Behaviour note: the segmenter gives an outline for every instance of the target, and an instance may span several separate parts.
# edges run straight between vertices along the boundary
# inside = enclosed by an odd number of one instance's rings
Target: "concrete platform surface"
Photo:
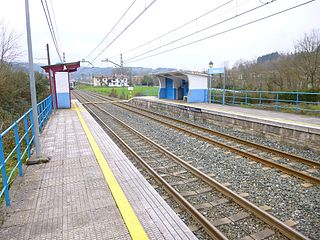
[[[236,106],[224,105],[220,104],[208,103],[187,103],[183,101],[176,100],[160,99],[151,95],[150,97],[136,97],[151,101],[155,101],[169,103],[178,104],[192,107],[196,108],[200,108],[206,111],[217,114],[223,114],[231,117],[242,118],[249,120],[262,121],[268,122],[271,124],[273,123],[277,125],[279,124],[284,124],[288,126],[306,128],[311,128],[316,130],[316,132],[320,132],[320,117],[314,117],[300,114],[279,112],[266,110],[262,110],[250,108],[244,108]]]
[[[50,119],[44,131],[41,135],[41,140],[44,156],[51,156],[51,161],[45,164],[29,166],[24,168],[24,177],[15,179],[10,192],[12,207],[1,206],[1,210],[4,222],[0,226],[0,239],[114,239],[131,239],[130,235],[112,196],[75,111],[71,110],[58,110]],[[194,235],[174,212],[143,177],[133,165],[90,115],[87,111],[81,108],[81,113],[119,183],[144,229],[150,239],[197,239]]]

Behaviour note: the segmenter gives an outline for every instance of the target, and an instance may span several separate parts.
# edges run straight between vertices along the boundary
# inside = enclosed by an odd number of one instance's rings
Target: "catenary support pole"
[[[29,6],[29,1],[25,0],[26,23],[27,37],[28,49],[29,69],[30,86],[31,98],[32,108],[32,112],[34,127],[34,132],[35,136],[34,137],[34,141],[36,153],[36,158],[40,158],[41,156],[41,148],[39,138],[40,135],[39,130],[38,114],[37,109],[36,89],[35,84],[35,80],[33,64],[33,55],[32,50],[31,31],[30,23]]]
[[[57,106],[56,105],[56,99],[55,86],[55,82],[53,74],[53,72],[50,68],[49,70],[49,80],[51,89],[52,103],[53,110],[55,110]],[[51,64],[50,57],[49,44],[46,44],[47,52],[47,54],[48,66],[52,65]]]

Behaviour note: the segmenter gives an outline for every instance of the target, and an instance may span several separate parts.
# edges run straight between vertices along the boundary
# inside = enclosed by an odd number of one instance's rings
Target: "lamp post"
[[[209,75],[208,91],[208,103],[211,103],[211,95],[212,75],[213,62],[211,60],[209,63],[208,75]]]
[[[30,88],[31,96],[32,110],[32,114],[34,126],[34,141],[36,153],[36,158],[40,158],[41,156],[40,136],[39,127],[38,114],[37,107],[36,90],[35,83],[35,79],[33,65],[33,54],[32,50],[31,29],[30,22],[29,5],[29,1],[25,0],[25,10],[26,18],[27,40],[28,50],[29,70]]]

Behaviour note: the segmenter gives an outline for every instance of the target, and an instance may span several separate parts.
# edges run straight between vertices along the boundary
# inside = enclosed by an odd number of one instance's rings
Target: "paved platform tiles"
[[[132,239],[112,196],[75,111],[71,110],[59,110],[53,115],[41,136],[41,141],[44,155],[52,157],[51,161],[46,164],[30,166],[24,169],[24,177],[18,179],[14,182],[10,192],[12,207],[1,206],[1,211],[4,215],[4,221],[0,228],[0,239]],[[197,239],[173,211],[150,185],[89,114],[84,109],[80,108],[82,116],[86,122],[92,134],[95,138],[111,169],[144,229],[150,239]]]
[[[273,123],[277,125],[280,124],[284,124],[288,126],[292,125],[292,126],[309,128],[313,129],[318,132],[320,132],[320,117],[312,117],[304,115],[292,113],[286,113],[273,111],[263,110],[248,108],[244,108],[236,106],[223,105],[219,104],[197,103],[188,103],[181,101],[176,100],[160,99],[156,97],[136,97],[152,101],[179,104],[187,106],[199,108],[218,114],[222,114],[227,116],[246,119],[259,122],[267,122],[271,125]]]

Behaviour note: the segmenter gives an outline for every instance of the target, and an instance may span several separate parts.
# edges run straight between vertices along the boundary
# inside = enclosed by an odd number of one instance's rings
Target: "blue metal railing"
[[[33,143],[34,139],[34,125],[32,115],[32,109],[29,109],[28,111],[3,132],[0,135],[0,166],[2,183],[0,195],[0,199],[4,195],[5,197],[6,205],[10,206],[9,185],[16,170],[18,169],[19,176],[23,176],[22,165],[22,160],[30,157],[31,153],[31,147]],[[46,122],[49,118],[52,112],[52,99],[51,95],[42,101],[37,105],[38,109],[38,116],[40,132],[41,132]],[[4,145],[4,138],[10,139],[14,139],[14,146],[11,150],[9,144]]]
[[[223,104],[223,100],[226,105],[245,105],[255,107],[262,109],[273,109],[276,111],[283,109],[298,112],[302,111],[309,112],[320,113],[320,93],[298,92],[286,92],[264,91],[258,91],[236,90],[220,89],[212,88],[211,93],[211,103],[219,103]]]

